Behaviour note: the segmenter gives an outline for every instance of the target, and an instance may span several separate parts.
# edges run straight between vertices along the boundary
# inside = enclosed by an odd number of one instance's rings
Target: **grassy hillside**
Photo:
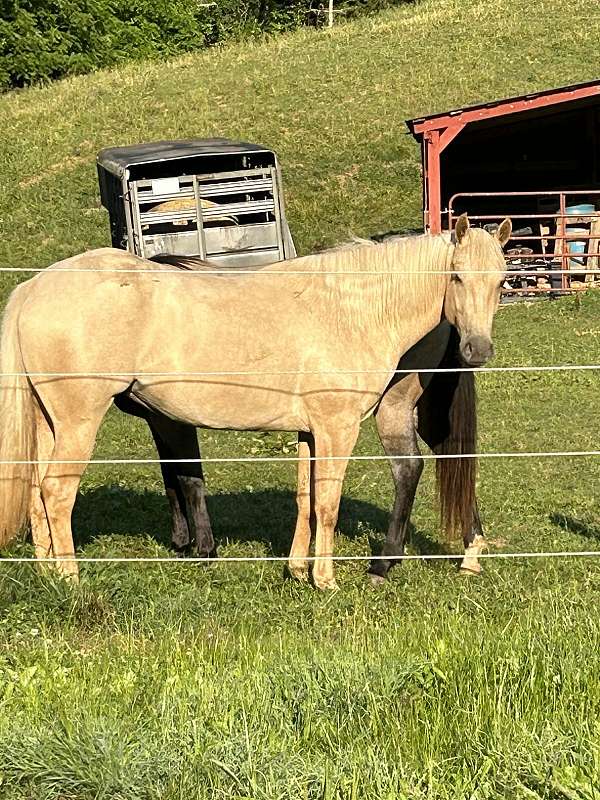
[[[349,230],[362,235],[420,222],[420,183],[417,146],[405,131],[404,119],[418,114],[597,77],[600,7],[589,0],[493,0],[489,1],[431,0],[325,31],[304,31],[259,44],[248,44],[190,56],[165,64],[135,65],[0,97],[0,265],[44,265],[83,249],[108,243],[107,215],[99,209],[94,157],[101,147],[155,139],[214,136],[239,137],[275,148],[282,158],[291,225],[302,252],[346,238]]]
[[[599,559],[487,561],[482,580],[461,580],[449,563],[403,564],[380,592],[366,589],[363,565],[339,566],[340,591],[330,597],[284,581],[279,565],[88,565],[80,587],[68,587],[24,565],[0,565],[0,800],[490,800],[593,800],[600,790]],[[174,137],[221,135],[255,140],[274,147],[282,157],[290,221],[301,252],[347,238],[420,222],[420,183],[417,149],[402,125],[405,117],[462,104],[596,77],[600,17],[595,2],[431,0],[326,32],[307,32],[189,57],[169,64],[130,67],[0,97],[0,265],[37,266],[108,241],[107,217],[98,207],[94,157],[106,145]],[[484,459],[478,495],[493,551],[600,550],[600,459]],[[481,451],[597,449],[600,384],[595,372],[480,375]],[[78,550],[87,555],[168,555],[168,515],[157,468],[120,465],[88,469],[74,515]],[[295,516],[292,465],[213,464],[208,466],[209,506],[222,555],[286,553]],[[497,364],[598,363],[600,296],[592,296],[501,308],[496,327]],[[388,465],[352,463],[346,479],[336,547],[339,553],[366,554],[383,540],[393,495]],[[154,456],[145,428],[111,411],[100,432],[96,457]],[[201,432],[206,457],[288,452],[289,436]],[[433,503],[432,465],[428,462],[415,507],[411,552],[445,552]],[[381,453],[371,423],[364,426],[356,453]],[[30,555],[29,544],[19,544],[15,552]]]

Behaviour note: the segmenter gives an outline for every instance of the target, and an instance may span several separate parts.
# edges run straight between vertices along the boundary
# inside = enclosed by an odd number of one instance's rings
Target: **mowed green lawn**
[[[409,562],[396,569],[382,590],[369,588],[362,563],[338,565],[339,592],[329,596],[284,580],[279,564],[83,565],[81,586],[67,586],[25,565],[0,564],[0,798],[11,800],[351,800],[533,798],[591,800],[600,794],[600,621],[600,558],[486,560],[482,579],[461,579],[450,562]],[[342,240],[351,232],[364,235],[420,223],[419,151],[402,127],[406,116],[597,76],[598,10],[590,1],[429,2],[365,21],[197,55],[171,64],[139,65],[0,97],[0,265],[39,266],[108,241],[107,215],[98,208],[93,156],[102,146],[159,138],[224,135],[274,146],[282,158],[290,222],[301,253]],[[482,459],[479,495],[492,552],[600,550],[599,459],[589,458]],[[478,378],[482,452],[585,450],[598,448],[599,381],[597,372],[483,374]],[[90,466],[84,478],[74,524],[80,554],[168,556],[168,512],[156,466]],[[294,464],[209,464],[209,506],[222,555],[285,555],[294,523]],[[496,325],[497,365],[591,364],[600,362],[600,295],[502,307]],[[383,540],[394,493],[386,462],[352,463],[346,479],[336,547],[341,554],[367,554]],[[292,435],[201,432],[204,456],[293,455]],[[96,458],[155,455],[144,426],[111,411],[99,436]],[[431,465],[428,461],[416,503],[410,553],[441,553],[456,550],[439,536]],[[381,454],[373,424],[365,423],[356,454]],[[10,552],[30,556],[31,546],[20,543]],[[4,276],[4,295],[17,278]]]

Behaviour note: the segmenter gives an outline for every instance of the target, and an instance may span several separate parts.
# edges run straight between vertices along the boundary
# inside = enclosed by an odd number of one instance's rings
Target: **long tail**
[[[34,398],[27,377],[15,377],[13,373],[24,373],[25,369],[18,340],[17,323],[22,301],[22,287],[18,287],[12,294],[4,311],[0,339],[0,546],[4,546],[21,531],[29,517],[29,503],[34,472],[34,464],[10,463],[16,461],[31,461],[35,456],[36,444],[34,422]]]
[[[470,372],[455,373],[436,373],[418,403],[418,432],[436,455],[458,455],[476,452],[477,436],[477,406],[474,374]],[[436,460],[436,474],[442,526],[448,538],[467,537],[472,527],[476,494],[477,458],[441,458]],[[440,367],[449,368],[461,365],[457,356],[457,335],[453,328],[448,346]]]

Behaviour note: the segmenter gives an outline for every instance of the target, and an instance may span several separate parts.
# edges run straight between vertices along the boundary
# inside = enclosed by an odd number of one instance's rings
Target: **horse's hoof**
[[[302,583],[308,583],[309,579],[309,573],[307,565],[301,566],[295,565],[293,566],[288,564],[286,568],[286,573],[289,578]]]
[[[482,572],[482,568],[478,565],[477,567],[461,566],[459,570],[459,574],[464,576],[471,577],[479,577]]]
[[[384,585],[386,581],[385,577],[375,574],[369,573],[368,577],[371,587],[378,588]]]
[[[313,576],[313,580],[316,587],[317,588],[322,591],[335,591],[339,588],[335,579],[336,578]]]
[[[67,561],[57,560],[55,563],[55,567],[56,571],[61,578],[73,584],[79,584],[79,571],[77,562],[73,561]]]
[[[195,563],[199,566],[205,568],[213,567],[216,563],[217,555],[216,550],[209,553],[194,551],[188,551],[188,553],[182,553],[178,556],[182,558],[190,557],[195,559]]]
[[[178,555],[189,555],[193,550],[192,544],[189,542],[179,542],[172,540],[170,546],[173,551]]]

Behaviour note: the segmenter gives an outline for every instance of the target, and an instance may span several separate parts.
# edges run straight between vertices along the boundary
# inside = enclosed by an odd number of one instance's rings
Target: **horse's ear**
[[[512,231],[512,223],[509,218],[505,218],[498,228],[496,229],[495,234],[496,237],[499,241],[501,247],[504,247],[510,238]]]
[[[470,227],[468,218],[467,213],[462,213],[458,218],[456,222],[455,231],[456,241],[460,244],[463,240],[467,233]]]

